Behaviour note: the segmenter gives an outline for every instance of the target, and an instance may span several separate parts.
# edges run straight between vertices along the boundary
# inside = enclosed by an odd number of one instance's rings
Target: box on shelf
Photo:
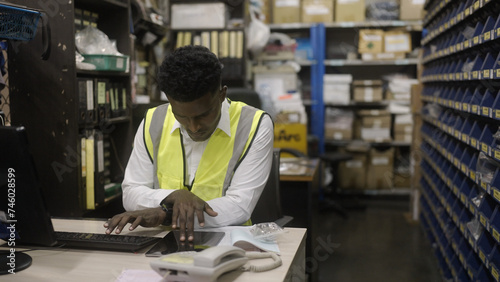
[[[384,49],[383,50],[384,36],[384,31],[380,29],[360,29],[359,32],[358,49],[358,53],[382,53]]]
[[[325,131],[324,135],[326,140],[331,140],[335,141],[342,140],[352,140],[354,116],[354,112],[350,110],[344,110],[336,108],[326,108],[325,115]]]
[[[360,110],[356,112],[356,118],[354,124],[354,138],[359,139],[370,142],[382,142],[391,141],[391,116],[388,111],[384,110]]]
[[[129,66],[129,56],[108,55],[100,54],[83,54],[84,60],[83,62],[92,64],[96,66],[96,70],[103,71],[117,71],[128,72]]]
[[[422,20],[424,15],[424,11],[423,7],[425,2],[425,0],[400,0],[400,20]]]
[[[411,143],[412,141],[413,125],[413,118],[412,114],[401,114],[399,115],[394,115],[394,123],[393,127],[394,135],[394,141]]]
[[[401,77],[392,77],[387,80],[386,95],[386,99],[388,100],[403,101],[410,102],[411,98],[412,88],[413,85],[418,84],[418,80],[409,78]]]
[[[368,164],[368,160],[369,144],[361,142],[361,143],[355,142],[344,148],[342,148],[338,151],[342,152],[346,152],[352,155],[353,158],[349,160],[340,163],[338,167],[338,184],[341,189],[365,189],[366,185],[366,172]]]
[[[367,172],[366,181],[366,188],[371,190],[382,189],[389,189],[393,188],[393,183],[394,149],[393,147],[386,148],[372,147],[369,152]]]
[[[420,113],[422,109],[423,105],[423,103],[421,99],[421,94],[423,87],[423,86],[420,82],[419,84],[413,85],[412,84],[411,95],[411,109],[412,113]]]
[[[201,3],[179,4],[173,4],[171,7],[171,29],[191,29],[200,28],[207,29],[216,28],[221,29],[225,28],[228,17],[228,10],[226,4],[218,2],[220,3]]]
[[[406,53],[402,52],[390,52],[386,53],[378,53],[374,54],[370,53],[362,53],[361,55],[361,59],[365,61],[384,60],[390,60],[405,59],[406,57]]]
[[[384,53],[407,53],[412,51],[411,41],[411,37],[409,33],[405,31],[401,31],[397,30],[398,31],[386,31],[384,34]]]
[[[268,24],[272,23],[272,15],[271,10],[272,12],[271,5],[271,0],[262,0],[262,2],[261,11],[264,17],[263,16],[262,22],[266,24]]]
[[[301,13],[300,6],[300,0],[273,0],[272,14],[273,16],[273,23],[277,24],[290,23],[295,23],[300,22],[300,11]]]
[[[274,148],[290,148],[298,150],[303,153],[307,155],[307,125],[304,123],[300,123],[302,113],[298,112],[282,112],[277,114],[275,118],[274,129]]]
[[[335,6],[335,22],[360,22],[365,21],[365,0],[337,0]]]
[[[382,80],[354,80],[353,83],[353,100],[357,102],[375,102],[382,101],[383,99]]]
[[[333,22],[333,12],[334,6],[333,8],[334,1],[330,0],[303,0],[301,10],[301,21],[304,23],[320,23],[320,22],[324,23]]]
[[[352,74],[324,74],[323,95],[323,103],[333,104],[346,105],[350,103],[351,97],[351,90]]]

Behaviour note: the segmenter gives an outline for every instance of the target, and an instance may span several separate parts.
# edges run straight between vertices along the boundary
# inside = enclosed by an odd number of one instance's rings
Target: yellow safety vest
[[[218,128],[217,128],[210,138],[199,164],[192,186],[186,185],[186,168],[183,144],[180,128],[171,133],[175,118],[168,103],[148,110],[145,117],[144,132],[144,139],[149,156],[155,168],[154,181],[154,189],[187,189],[205,201],[224,196],[230,184],[233,174],[245,156],[253,141],[260,123],[265,112],[240,102],[236,102],[228,100],[230,104],[229,110],[231,137]]]

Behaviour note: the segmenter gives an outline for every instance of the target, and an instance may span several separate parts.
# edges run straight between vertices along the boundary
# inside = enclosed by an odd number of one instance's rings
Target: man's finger
[[[179,227],[180,237],[180,241],[185,241],[186,225],[186,212],[187,211],[184,210],[180,211],[179,220]]]
[[[133,229],[137,228],[137,226],[139,226],[142,220],[142,216],[140,216],[136,218],[129,228],[130,231],[135,230]]]
[[[129,222],[130,218],[129,216],[123,216],[116,227],[115,233],[118,234],[120,234],[122,230],[128,222]]]
[[[187,227],[187,237],[188,241],[193,241],[194,239],[194,211],[192,210],[188,210],[187,215],[187,223],[186,221]]]
[[[109,220],[108,221],[106,224],[107,226],[106,234],[111,234],[115,228],[119,221],[121,217],[120,215],[116,216],[115,216]]]
[[[217,216],[219,214],[213,210],[210,206],[209,204],[205,203],[205,206],[204,211],[209,215],[213,217]]]
[[[203,227],[205,225],[204,220],[204,212],[201,210],[197,210],[195,211],[197,216],[200,227]]]

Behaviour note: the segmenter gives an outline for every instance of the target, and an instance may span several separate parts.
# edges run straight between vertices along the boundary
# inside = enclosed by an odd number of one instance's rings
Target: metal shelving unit
[[[498,2],[486,0],[463,1],[435,0],[425,4],[429,12],[423,22],[428,34],[421,40],[424,47],[424,67],[422,78],[424,85],[421,98],[424,104],[422,134],[422,176],[420,183],[422,193],[421,204],[421,220],[430,240],[437,246],[435,252],[439,260],[444,278],[457,281],[500,281],[500,262],[497,258],[500,254],[500,153],[498,143],[494,137],[500,126],[500,88],[496,82],[500,77],[498,61],[499,19],[500,6]],[[484,162],[488,163],[491,177],[486,178],[486,173],[479,168]],[[464,27],[470,27],[474,30],[470,37],[464,38],[462,32]]]

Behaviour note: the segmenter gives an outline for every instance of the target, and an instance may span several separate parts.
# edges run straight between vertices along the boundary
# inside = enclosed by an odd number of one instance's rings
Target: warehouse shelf
[[[494,2],[491,0],[469,0],[465,2],[462,2],[452,10],[441,18],[435,16],[444,11],[448,4],[453,1],[447,0],[443,0],[440,5],[433,10],[429,12],[423,22],[424,26],[427,26],[428,33],[421,41],[422,45],[428,44],[433,40],[442,35],[447,35],[451,29],[465,21],[480,11],[491,2]]]
[[[352,22],[336,22],[324,23],[325,28],[342,28],[365,27],[407,27],[407,29],[419,31],[422,30],[422,21],[416,20],[412,21],[388,20],[386,21],[374,21]],[[269,24],[270,30],[283,30],[304,29],[308,29],[315,25],[312,23],[285,23],[283,24]]]
[[[381,65],[385,66],[398,65],[416,65],[420,62],[418,58],[404,58],[406,59],[384,60],[351,60],[335,59],[325,60],[324,63],[325,66],[369,66],[373,65],[376,66]]]

